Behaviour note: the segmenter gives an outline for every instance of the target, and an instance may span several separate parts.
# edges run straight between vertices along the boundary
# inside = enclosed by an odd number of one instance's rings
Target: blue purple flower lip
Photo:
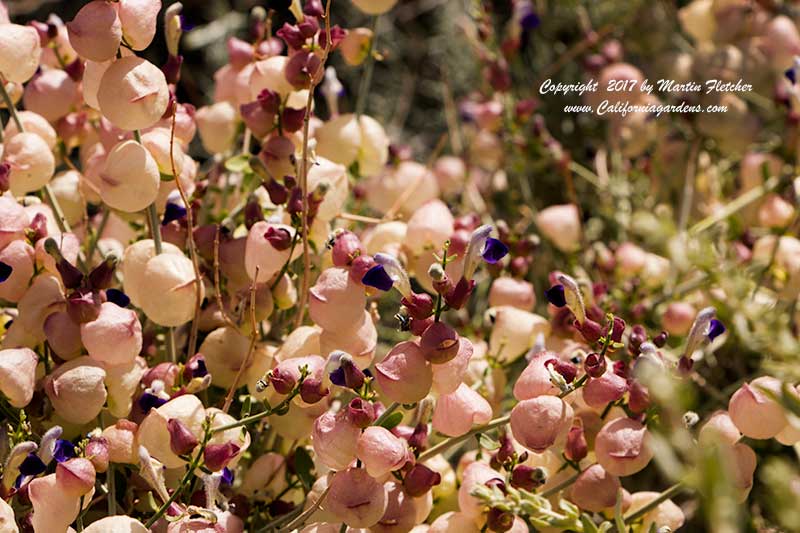
[[[545,296],[549,303],[557,307],[564,307],[566,303],[565,293],[564,286],[560,284],[556,284],[551,287],[545,291]]]
[[[366,272],[362,279],[362,284],[376,288],[382,291],[389,291],[392,287],[394,282],[385,269],[384,266],[379,264],[372,267]]]
[[[123,308],[127,307],[130,303],[130,298],[123,292],[117,289],[106,289],[106,297],[108,301],[117,305]]]
[[[75,445],[71,442],[67,440],[62,439],[58,439],[55,444],[53,456],[56,461],[60,463],[72,458],[76,457]]]
[[[4,262],[0,261],[0,282],[6,281],[11,275],[13,271],[13,267]]]
[[[486,262],[490,264],[495,264],[508,254],[509,250],[507,246],[499,240],[491,237],[488,237],[484,249],[481,255]]]
[[[717,337],[722,334],[726,331],[726,329],[722,322],[716,319],[712,319],[709,325],[709,329],[707,334],[709,339],[712,341]]]
[[[187,211],[185,207],[172,203],[166,203],[165,210],[162,222],[162,226],[168,224],[173,221],[181,219],[186,216]]]

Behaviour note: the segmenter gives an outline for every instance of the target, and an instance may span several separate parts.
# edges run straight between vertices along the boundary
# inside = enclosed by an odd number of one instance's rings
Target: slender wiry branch
[[[322,76],[328,56],[332,47],[330,14],[331,0],[327,0],[325,19],[326,43],[318,69],[310,79],[304,119],[300,184],[302,195],[302,210],[301,231],[303,247],[303,276],[301,292],[297,308],[297,312],[294,323],[295,328],[302,324],[305,312],[305,305],[310,284],[311,266],[310,250],[308,234],[309,230],[308,224],[309,204],[308,177],[310,122],[315,90]]]
[[[245,369],[249,368],[251,359],[255,349],[258,333],[256,314],[256,291],[259,268],[257,265],[255,272],[254,279],[251,285],[249,296],[250,300],[249,305],[251,325],[250,340],[247,352],[237,372],[234,380],[226,396],[222,411],[227,413],[232,403],[234,394],[238,387]]]

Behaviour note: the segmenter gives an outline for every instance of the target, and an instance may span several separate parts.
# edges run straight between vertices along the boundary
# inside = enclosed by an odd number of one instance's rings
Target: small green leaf
[[[224,165],[226,169],[231,172],[242,172],[246,170],[250,171],[250,167],[249,160],[250,156],[247,154],[240,154],[242,155],[235,156],[226,160]]]
[[[582,524],[584,533],[598,533],[598,529],[590,517],[583,513],[580,517],[581,524]]]
[[[496,450],[500,448],[500,443],[496,439],[486,434],[482,433],[478,435],[479,446],[484,449],[488,451],[492,451]]]
[[[306,490],[309,490],[315,481],[315,477],[312,472],[314,468],[313,460],[311,458],[307,450],[303,447],[299,447],[295,449],[294,456],[294,460],[295,472]]]
[[[399,425],[403,418],[403,413],[399,411],[396,411],[385,418],[379,425],[379,426],[384,428],[390,430]]]
[[[614,517],[616,528],[619,533],[624,533],[626,530],[625,524],[622,512],[623,494],[623,490],[621,487],[618,491],[614,511]]]

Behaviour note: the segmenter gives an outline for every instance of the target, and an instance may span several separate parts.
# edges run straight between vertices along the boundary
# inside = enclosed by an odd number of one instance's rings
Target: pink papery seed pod
[[[80,512],[80,505],[81,497],[65,491],[57,479],[56,473],[32,480],[28,486],[28,496],[33,507],[33,514],[31,518],[31,523],[35,531],[67,531]]]
[[[34,273],[34,258],[35,252],[33,248],[23,240],[15,240],[0,250],[0,262],[6,269],[10,269],[10,274],[4,274],[4,279],[0,284],[0,298],[9,302],[14,303],[20,300],[27,290]]]
[[[28,348],[10,349],[0,350],[0,390],[7,399],[11,406],[20,409],[28,405],[32,399],[34,390],[36,366],[38,362],[38,355]]]
[[[667,499],[659,504],[653,509],[644,514],[643,518],[642,527],[644,531],[650,530],[653,525],[658,529],[665,528],[671,531],[677,531],[682,527],[685,521],[685,517],[681,508],[669,499]],[[628,509],[627,513],[635,513],[658,498],[660,494],[656,492],[636,492],[631,495],[630,507]]]
[[[727,411],[719,410],[711,414],[707,421],[700,428],[698,434],[698,440],[701,446],[706,447],[716,444],[721,444],[734,445],[741,437],[741,433],[731,418]]]
[[[379,479],[391,472],[398,470],[404,466],[411,457],[406,440],[396,437],[388,430],[379,426],[370,426],[363,431],[358,439],[357,448],[357,456],[363,463],[370,476]]]
[[[523,401],[517,404],[512,410],[510,420],[513,435],[516,440],[526,448],[536,453],[541,453],[557,443],[563,443],[572,425],[573,417],[573,408],[558,397],[546,395]]]
[[[316,459],[331,470],[344,470],[355,461],[358,443],[361,432],[359,428],[351,422],[349,411],[336,414],[326,412],[315,420],[311,437]]]
[[[220,102],[212,105],[199,108],[195,115],[196,124],[203,147],[211,154],[220,154],[229,150],[233,146],[237,130],[237,110],[228,102]]]
[[[600,512],[614,506],[617,498],[617,494],[621,486],[619,479],[605,471],[601,465],[594,464],[581,472],[574,484],[569,488],[568,495],[570,500],[582,509],[592,512]]]
[[[122,37],[122,27],[119,19],[116,4],[103,0],[93,0],[82,7],[73,20],[66,24],[70,43],[77,53],[87,59],[100,62],[113,59],[119,48]]]
[[[434,322],[425,330],[420,339],[419,345],[426,359],[434,365],[446,363],[456,357],[460,346],[458,334],[453,328],[441,322]]]
[[[421,253],[427,249],[441,250],[445,243],[454,231],[454,218],[446,204],[440,200],[436,199],[428,202],[416,210],[407,223],[407,230],[405,240],[405,246],[415,255]]]
[[[161,70],[146,60],[133,56],[119,58],[105,71],[99,85],[97,97],[101,112],[114,125],[124,130],[130,131],[148,128],[158,122],[167,109],[169,98],[169,91],[165,77]]]
[[[132,310],[123,308],[113,303],[106,302],[101,304],[100,313],[95,320],[81,325],[81,339],[90,357],[101,362],[114,365],[131,363],[141,351],[142,345],[142,331],[141,324],[136,313]]]
[[[611,365],[606,364],[606,371],[600,377],[590,378],[584,386],[582,392],[584,401],[591,407],[597,410],[602,410],[610,403],[618,400],[628,391],[628,385],[626,379],[616,374]]]
[[[34,133],[19,133],[6,141],[2,157],[3,162],[9,165],[10,172],[8,176],[9,190],[16,196],[22,196],[26,193],[35,191],[46,185],[53,176],[55,169],[55,159],[46,142],[40,137]]]
[[[60,463],[56,467],[56,481],[60,488],[68,494],[80,497],[85,495],[94,489],[96,473],[95,469],[90,460],[84,458],[76,457]]]
[[[141,300],[141,308],[152,321],[162,326],[177,327],[190,321],[194,315],[196,303],[196,291],[199,283],[200,299],[204,298],[204,286],[201,280],[196,279],[192,261],[184,255],[170,254],[162,254],[154,257],[147,262],[144,272],[151,292],[144,294]]]
[[[26,85],[23,100],[26,109],[40,115],[52,123],[56,122],[75,108],[79,102],[80,95],[79,90],[79,85],[70,77],[66,71],[58,69],[47,69],[37,75]]]
[[[111,516],[103,518],[92,523],[84,529],[84,533],[148,533],[149,531],[142,523],[128,516],[119,515],[117,516]]]
[[[139,462],[138,453],[138,445],[136,441],[136,434],[138,427],[137,423],[124,419],[120,419],[112,426],[106,427],[102,433],[102,437],[107,441],[108,449],[108,458],[111,463],[132,464],[136,464]]]
[[[485,424],[491,420],[492,414],[492,408],[488,401],[466,384],[462,383],[454,392],[439,397],[434,410],[432,420],[434,430],[449,436],[459,436],[465,434],[475,425]]]
[[[135,50],[144,50],[151,44],[156,32],[157,19],[161,6],[161,0],[120,0],[118,9],[124,40]]]
[[[430,390],[432,383],[432,373],[431,366],[425,358],[417,343],[407,341],[398,344],[390,351],[382,361],[375,366],[375,376],[379,390],[392,401],[404,404],[414,403],[424,398]]]
[[[581,235],[581,226],[578,208],[573,204],[566,204],[564,205],[557,205],[548,207],[539,212],[536,217],[536,224],[540,232],[560,250],[567,253],[575,251],[580,245]]]
[[[254,224],[249,231],[245,247],[244,262],[247,273],[250,279],[261,283],[266,282],[273,278],[290,258],[291,250],[291,241],[295,235],[295,230],[290,226],[279,224],[272,224],[265,221],[261,221]],[[289,247],[284,245],[288,239]],[[258,269],[258,274],[256,279],[256,269]]]
[[[339,520],[353,528],[371,527],[377,523],[385,513],[388,502],[387,491],[384,485],[373,478],[362,468],[350,468],[333,475],[329,482],[330,489],[323,508],[332,514]]]
[[[346,230],[336,234],[332,238],[333,246],[331,247],[332,253],[332,261],[335,266],[345,268],[351,266],[354,259],[361,255],[366,254],[366,250],[363,246],[358,236],[351,232]]]
[[[385,13],[392,9],[394,7],[398,0],[353,0],[353,4],[364,13],[371,15],[377,15]]]
[[[87,356],[82,356],[65,363],[58,367],[45,381],[44,389],[56,412],[60,416],[66,421],[75,424],[85,424],[91,421],[98,415],[106,401],[107,393],[104,383],[106,373],[102,366]]]
[[[99,193],[104,202],[114,209],[130,213],[141,211],[154,202],[158,194],[160,183],[160,176],[157,163],[145,147],[133,140],[127,140],[118,144],[109,152],[100,175],[99,186]]]
[[[347,270],[340,268],[328,268],[322,272],[314,286],[309,289],[309,315],[314,322],[325,330],[346,330],[361,321],[366,301],[365,290],[351,279]]]
[[[178,419],[199,439],[202,435],[203,430],[202,425],[205,418],[205,410],[202,403],[196,396],[187,394],[172,399],[159,407],[150,410],[138,428],[136,438],[139,446],[144,446],[152,457],[164,464],[168,468],[178,468],[185,462],[172,451],[168,422],[172,419]]]
[[[756,439],[769,439],[781,432],[786,426],[788,422],[783,407],[768,395],[770,393],[780,397],[782,384],[779,380],[768,376],[762,376],[742,385],[730,398],[728,409],[730,417],[735,425],[745,436]]]
[[[683,336],[687,334],[691,328],[697,313],[696,309],[691,304],[684,302],[674,302],[669,304],[662,318],[662,324],[664,328],[670,335]]]
[[[637,421],[623,417],[608,422],[600,431],[595,439],[595,453],[598,462],[608,472],[619,477],[631,475],[645,468],[654,455],[649,442],[650,437],[647,432],[647,428]]]
[[[38,34],[33,27],[14,24],[4,24],[0,33],[0,71],[8,81],[21,84],[29,80],[35,73],[38,67],[41,53],[41,46]]]
[[[455,357],[446,363],[433,365],[431,367],[433,375],[433,389],[440,395],[448,394],[454,392],[464,380],[467,374],[470,361],[474,352],[474,347],[471,341],[464,337],[459,337],[459,344],[458,351]]]
[[[534,355],[517,380],[514,386],[513,393],[515,398],[520,401],[529,399],[544,395],[557,395],[560,391],[556,385],[551,381],[550,374],[545,363],[558,356],[552,352],[541,352]]]
[[[526,281],[508,277],[501,277],[494,280],[491,286],[489,296],[489,306],[494,307],[506,305],[512,306],[527,311],[532,311],[536,303],[536,298],[532,284]]]
[[[100,473],[104,473],[107,471],[109,463],[109,447],[107,439],[101,436],[92,436],[86,446],[85,452],[86,458],[90,460],[96,472]]]
[[[482,516],[485,509],[485,505],[483,501],[472,495],[473,490],[477,487],[485,485],[490,482],[503,481],[502,475],[484,463],[475,461],[464,469],[461,485],[458,491],[458,501],[460,512],[464,514],[477,523]]]

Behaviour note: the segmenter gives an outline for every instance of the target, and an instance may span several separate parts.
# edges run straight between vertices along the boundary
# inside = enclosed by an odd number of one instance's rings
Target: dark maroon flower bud
[[[475,280],[467,280],[466,278],[462,277],[449,293],[444,296],[445,301],[451,309],[461,309],[465,304],[475,287]]]
[[[273,501],[268,504],[267,509],[270,515],[270,516],[277,517],[285,515],[290,512],[295,508],[295,504],[281,499],[278,499]]]
[[[348,405],[346,415],[349,422],[355,426],[362,429],[371,425],[376,419],[375,409],[372,403],[359,397],[352,399]]]
[[[302,383],[300,387],[300,395],[303,401],[309,404],[314,404],[322,400],[329,392],[327,388],[324,388],[321,380],[317,378],[306,378]]]
[[[605,357],[601,357],[598,353],[589,353],[584,362],[584,369],[587,375],[593,378],[599,378],[606,372],[607,366]]]
[[[366,249],[363,246],[359,238],[355,233],[348,231],[343,231],[334,237],[332,249],[332,260],[334,265],[338,267],[349,267],[352,263],[354,259],[361,255],[366,253]]]
[[[34,217],[29,226],[31,233],[30,237],[31,241],[35,242],[42,238],[46,237],[48,235],[47,224],[47,220],[46,216],[42,213],[37,213]]]
[[[625,321],[621,318],[615,316],[613,319],[613,323],[612,327],[611,338],[612,341],[617,343],[621,342],[624,331],[625,331],[626,325]]]
[[[413,335],[420,336],[434,323],[434,318],[431,316],[424,319],[411,318],[409,325],[409,330]]]
[[[514,277],[520,278],[524,278],[527,274],[529,270],[530,262],[527,258],[521,256],[517,256],[512,259],[509,264],[509,270]]]
[[[320,17],[324,15],[324,9],[321,0],[307,0],[303,9],[303,14],[314,17]]]
[[[407,494],[413,497],[419,497],[424,495],[435,486],[441,484],[441,475],[423,464],[415,464],[404,477],[403,482],[404,488]]]
[[[434,305],[432,297],[426,293],[416,293],[412,292],[410,299],[405,297],[401,298],[401,303],[407,308],[410,316],[415,318],[424,319],[431,315],[433,311]]]
[[[264,220],[263,210],[257,199],[252,199],[247,202],[244,209],[245,223],[248,230],[256,223]],[[277,248],[273,243],[273,247]]]
[[[434,322],[422,335],[420,341],[420,348],[425,358],[430,362],[434,364],[440,364],[445,363],[451,360],[457,355],[459,346],[459,337],[456,331],[451,327],[441,322]]]
[[[74,291],[67,299],[67,312],[74,321],[80,324],[88,323],[94,320],[98,317],[100,312],[101,302],[98,292],[89,290],[82,290],[80,291]]]
[[[331,29],[330,33],[331,35],[331,49],[337,48],[339,44],[343,41],[347,34],[347,32],[338,25],[334,25]],[[327,47],[327,31],[322,31],[319,36],[319,42],[321,47],[323,48]]]
[[[638,356],[641,344],[647,340],[647,335],[645,330],[643,326],[639,325],[634,325],[629,336],[629,340],[628,345],[629,350],[632,355]]]
[[[361,284],[366,273],[376,265],[374,258],[370,255],[363,254],[354,258],[350,266],[350,276],[356,283]]]
[[[183,56],[179,55],[177,56],[169,55],[167,62],[163,65],[161,70],[164,74],[168,84],[177,84],[180,80],[180,73],[183,61]]]
[[[82,59],[76,59],[64,68],[65,71],[72,80],[76,82],[81,82],[85,69],[85,65]]]
[[[690,357],[683,356],[679,359],[678,366],[678,371],[681,376],[687,376],[691,371],[693,367],[693,361]]]
[[[508,461],[513,459],[515,452],[513,444],[511,440],[508,436],[504,435],[500,438],[501,444],[496,454],[497,461],[501,464],[500,465],[504,464]]]
[[[505,92],[510,89],[512,82],[508,67],[508,66],[504,60],[494,62],[488,66],[488,75],[489,81],[492,86],[492,88],[499,92]]]
[[[568,433],[564,451],[564,455],[570,460],[578,462],[587,456],[588,452],[588,447],[583,428],[579,426],[573,426]]]
[[[291,133],[299,131],[303,128],[306,109],[295,109],[287,107],[283,111],[281,117],[281,124],[284,131]]]
[[[280,369],[280,367],[276,367],[269,376],[269,381],[277,392],[284,395],[290,393],[295,387],[297,383],[294,375]]]
[[[541,468],[534,468],[527,465],[517,465],[511,473],[510,483],[512,487],[529,491],[532,491],[546,482],[546,476],[544,470]]]
[[[363,371],[348,357],[343,357],[340,364],[344,386],[353,390],[358,390],[364,385],[365,377],[366,377]]]
[[[239,106],[240,115],[247,128],[248,128],[258,137],[262,137],[271,131],[275,123],[275,114],[265,111],[258,101],[244,103]],[[265,173],[260,167],[256,166],[252,169],[263,178]]]
[[[178,419],[169,419],[167,423],[167,427],[170,439],[170,448],[173,453],[179,456],[188,454],[194,450],[199,443],[198,439],[184,423]]]
[[[228,508],[230,512],[244,521],[250,516],[251,507],[248,498],[241,494],[234,494],[228,502]]]
[[[223,444],[208,444],[204,451],[204,466],[213,472],[221,471],[240,451],[240,447],[232,442],[227,442]]]
[[[574,325],[582,335],[587,342],[592,343],[597,342],[603,334],[602,327],[600,324],[588,318],[582,323],[575,320]]]
[[[653,339],[653,343],[656,347],[661,348],[665,346],[668,339],[669,335],[666,331],[662,331]]]
[[[321,64],[321,59],[314,53],[305,50],[301,50],[291,55],[284,69],[284,75],[286,79],[294,88],[299,90],[308,88],[313,81],[318,81],[318,78],[322,76],[323,70],[320,68]]]
[[[306,41],[307,37],[306,38],[297,26],[295,26],[285,23],[276,33],[277,36],[284,40],[289,47],[296,50],[302,48]]]
[[[613,361],[612,369],[613,373],[621,377],[628,378],[628,365],[623,360]]]
[[[320,29],[319,24],[315,17],[306,17],[303,21],[298,23],[297,27],[301,34],[307,39],[314,37]]]
[[[408,439],[408,445],[418,452],[425,450],[428,445],[428,425],[424,423],[418,423],[415,427],[411,435]]]
[[[229,58],[229,62],[237,71],[240,70],[249,64],[252,60],[254,55],[253,46],[249,43],[241,39],[234,37],[230,37],[226,43]]]
[[[577,367],[569,361],[564,361],[554,358],[545,362],[545,366],[553,365],[553,369],[563,377],[567,383],[572,383],[577,375]]]
[[[630,409],[633,413],[640,414],[647,410],[650,404],[649,390],[637,380],[629,380],[628,385],[629,394],[628,405]]]
[[[35,29],[39,37],[41,47],[47,47],[51,39],[52,39],[57,35],[51,35],[49,29],[50,25],[36,20],[28,22],[28,25]]]
[[[303,208],[302,196],[302,192],[300,188],[292,188],[290,194],[289,200],[287,206],[289,213],[293,215],[298,215],[302,212]]]
[[[4,193],[9,190],[10,186],[10,164],[3,162],[5,163],[0,163],[0,194]]]
[[[116,256],[110,255],[105,258],[103,262],[93,269],[89,275],[89,284],[92,289],[97,290],[102,290],[110,287],[114,279],[114,273],[118,262]]]
[[[285,203],[289,197],[289,193],[286,187],[273,178],[270,178],[262,183],[262,185],[268,193],[270,200],[274,205],[281,205]]]
[[[103,473],[107,471],[109,463],[109,445],[107,439],[101,436],[92,437],[86,445],[85,452],[85,457],[90,460],[96,471],[100,473]]]
[[[281,228],[277,228],[270,226],[265,233],[264,237],[276,250],[281,251],[287,250],[291,247],[292,237],[288,230]]]
[[[281,98],[279,94],[268,89],[264,89],[257,95],[257,101],[266,112],[274,115],[279,112],[281,103]]]
[[[503,533],[511,529],[514,523],[515,517],[513,513],[493,507],[488,511],[486,525],[489,530],[498,533]]]

